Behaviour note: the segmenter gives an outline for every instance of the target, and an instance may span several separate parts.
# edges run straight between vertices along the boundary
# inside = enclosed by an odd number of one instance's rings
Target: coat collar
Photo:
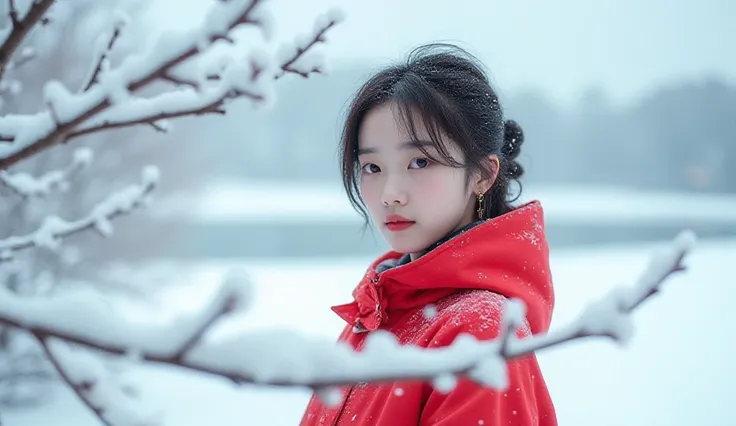
[[[549,262],[549,251],[544,229],[543,209],[537,200],[521,206],[510,212],[492,219],[470,224],[434,244],[426,254],[410,263],[408,255],[389,251],[373,262],[354,291],[352,302],[332,307],[333,311],[354,327],[354,331],[373,331],[393,320],[396,313],[430,304],[457,291],[471,289],[485,289],[510,297],[520,298],[525,302],[532,330],[536,332],[549,328],[554,300]]]

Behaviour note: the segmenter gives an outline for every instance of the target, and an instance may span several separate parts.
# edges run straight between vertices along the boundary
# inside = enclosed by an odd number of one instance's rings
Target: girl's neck
[[[410,261],[414,261],[422,256],[438,247],[458,235],[459,235],[480,224],[484,221],[481,220],[476,220],[469,223],[459,227],[451,232],[441,239],[424,250],[419,252],[410,254]]]

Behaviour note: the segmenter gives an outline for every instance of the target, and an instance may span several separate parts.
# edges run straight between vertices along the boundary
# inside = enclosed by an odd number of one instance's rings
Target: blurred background
[[[164,293],[179,292],[174,302],[197,307],[196,292],[215,285],[231,266],[247,267],[255,280],[257,304],[242,322],[242,329],[284,327],[333,339],[343,325],[328,306],[345,302],[370,261],[388,247],[377,231],[364,231],[342,190],[337,161],[337,143],[344,111],[351,95],[373,70],[402,58],[413,46],[432,41],[456,42],[485,62],[508,116],[519,122],[527,136],[520,159],[526,171],[521,201],[540,199],[545,208],[557,297],[553,328],[571,320],[586,302],[620,284],[631,283],[654,250],[684,228],[695,229],[702,242],[688,262],[690,272],[676,278],[636,316],[637,336],[626,349],[603,342],[580,342],[539,355],[562,425],[730,424],[733,346],[725,339],[736,326],[736,316],[725,302],[736,297],[734,274],[728,266],[736,260],[736,20],[736,4],[723,0],[652,0],[521,2],[320,0],[305,2],[272,0],[276,44],[311,30],[315,17],[335,6],[345,11],[348,19],[328,34],[327,44],[320,47],[330,72],[304,79],[292,75],[277,83],[275,106],[263,109],[243,100],[230,105],[226,116],[177,119],[167,136],[145,127],[103,133],[56,148],[14,169],[37,174],[69,163],[74,147],[89,146],[95,150],[93,167],[76,178],[63,196],[23,201],[0,189],[0,238],[33,230],[50,211],[68,219],[81,216],[106,194],[138,180],[142,166],[155,163],[162,171],[162,185],[149,209],[117,220],[115,235],[105,241],[92,234],[76,235],[61,255],[34,251],[0,274],[0,281],[19,293],[40,294],[88,285],[111,297],[133,297],[145,304]],[[167,424],[296,425],[309,395],[305,390],[234,388],[223,382],[154,367],[124,370],[143,401],[166,412]],[[76,88],[87,72],[94,34],[107,29],[112,1],[62,1],[54,8],[49,29],[32,34],[33,61],[8,73],[1,88],[3,113],[38,111],[44,81],[55,77]],[[36,350],[20,333],[0,328],[0,419],[4,425],[95,425],[95,420],[68,390],[58,386]],[[162,31],[185,30],[200,21],[209,0],[119,0],[134,19],[117,48],[115,59],[148,46]]]

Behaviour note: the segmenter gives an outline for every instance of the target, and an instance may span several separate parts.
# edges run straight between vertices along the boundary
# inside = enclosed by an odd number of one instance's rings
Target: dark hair
[[[410,52],[405,63],[391,65],[377,72],[360,87],[350,105],[342,132],[340,156],[343,183],[352,204],[368,222],[368,217],[359,190],[358,136],[362,122],[369,111],[388,102],[395,103],[400,121],[414,141],[418,140],[415,119],[420,117],[440,158],[433,158],[425,149],[419,148],[433,160],[449,166],[466,168],[471,172],[480,171],[485,178],[491,175],[486,158],[493,154],[498,155],[500,164],[496,180],[486,194],[484,218],[493,218],[513,210],[511,204],[521,193],[520,179],[524,170],[516,160],[524,140],[522,129],[516,122],[504,119],[499,101],[479,60],[457,46],[433,43],[419,47]],[[443,139],[443,134],[456,143],[464,155],[464,164],[457,163],[450,155]],[[516,198],[509,199],[509,183],[515,180],[519,185],[519,193]]]

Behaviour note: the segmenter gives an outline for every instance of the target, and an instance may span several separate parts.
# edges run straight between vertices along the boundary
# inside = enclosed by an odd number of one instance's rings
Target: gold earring
[[[477,197],[478,203],[477,213],[480,220],[483,220],[484,200],[484,195],[483,193],[479,193]]]

